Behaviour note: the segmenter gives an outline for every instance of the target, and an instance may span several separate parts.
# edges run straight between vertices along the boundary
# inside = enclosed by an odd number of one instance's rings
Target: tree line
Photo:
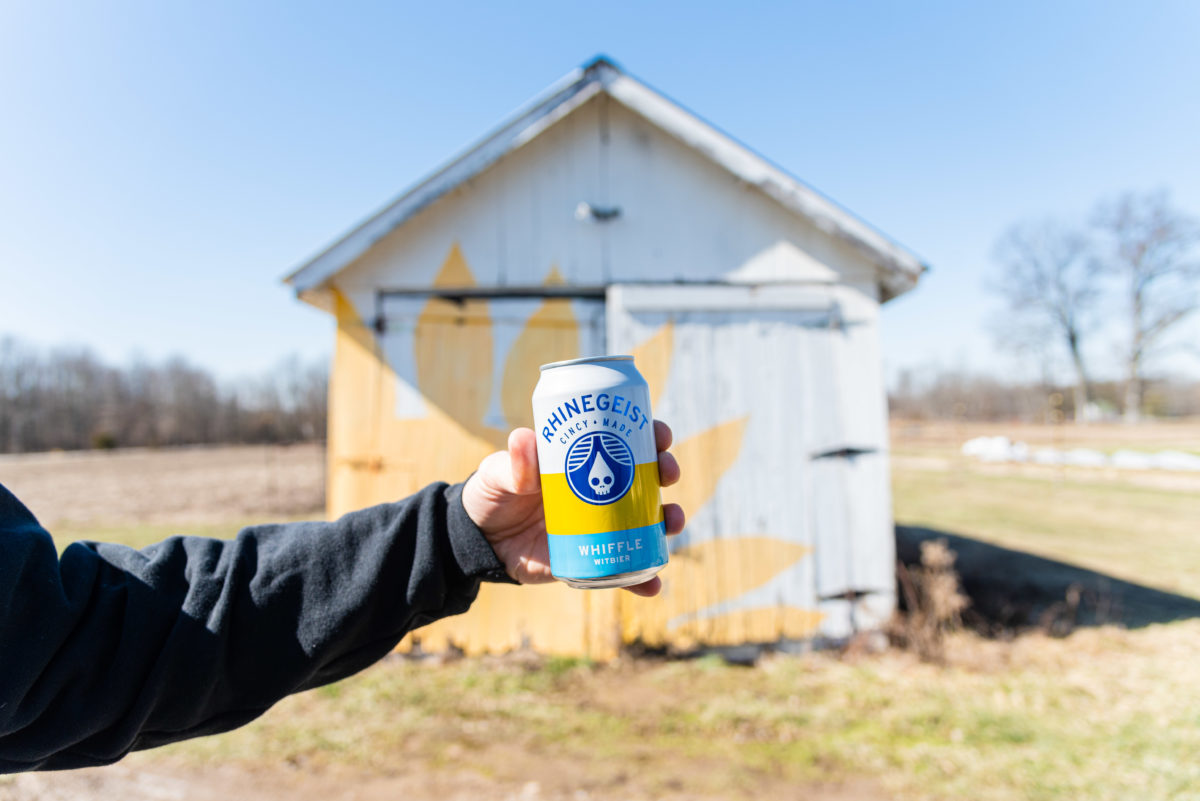
[[[1098,388],[1087,357],[1089,345],[1099,333],[1116,328],[1122,331],[1121,357],[1124,367],[1118,404],[1126,420],[1135,421],[1147,411],[1148,364],[1170,346],[1172,333],[1200,307],[1196,292],[1200,279],[1200,223],[1173,205],[1165,191],[1146,194],[1129,193],[1097,203],[1086,223],[1066,224],[1048,218],[1014,225],[1002,237],[996,247],[997,269],[992,286],[1005,301],[1006,314],[996,328],[1000,344],[1044,360],[1065,357],[1074,376],[1069,405],[1077,422],[1084,418]],[[1197,343],[1175,343],[1174,347],[1187,348],[1200,358]]]
[[[995,376],[960,370],[926,371],[902,371],[888,393],[889,413],[893,418],[909,420],[953,420],[999,422],[1016,420],[1033,423],[1057,423],[1086,416],[1086,410],[1076,408],[1077,399],[1072,385],[1050,381],[1016,382]],[[1145,414],[1158,418],[1176,418],[1200,416],[1200,382],[1160,377],[1144,381],[1142,407]],[[1088,397],[1108,409],[1120,409],[1124,400],[1125,384],[1124,380],[1090,381]]]
[[[0,338],[0,452],[19,452],[228,443],[279,443],[325,439],[326,428],[328,377],[326,359],[307,362],[294,355],[259,376],[234,382],[221,382],[212,373],[177,356],[158,362],[139,360],[124,366],[109,365],[86,347],[39,348],[12,337]]]

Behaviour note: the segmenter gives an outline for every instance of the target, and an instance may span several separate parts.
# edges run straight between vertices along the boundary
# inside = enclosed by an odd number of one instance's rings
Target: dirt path
[[[785,785],[767,778],[746,792],[729,792],[700,795],[667,786],[653,788],[642,786],[626,772],[616,770],[605,783],[594,776],[582,776],[568,764],[542,763],[535,778],[517,779],[484,776],[468,769],[441,770],[378,776],[343,772],[316,774],[299,769],[257,769],[219,768],[205,771],[153,763],[131,766],[123,764],[97,769],[0,777],[0,801],[231,801],[395,801],[479,801],[486,798],[507,801],[630,801],[654,799],[661,801],[723,801],[727,799],[761,798],[814,801],[886,801],[889,797],[871,783]]]

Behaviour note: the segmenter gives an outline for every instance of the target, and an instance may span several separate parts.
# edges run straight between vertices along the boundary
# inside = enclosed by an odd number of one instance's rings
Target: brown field
[[[1002,435],[1034,445],[1049,445],[1062,449],[1086,447],[1108,452],[1121,448],[1145,451],[1171,449],[1200,452],[1200,423],[1191,422],[1144,425],[1051,426],[893,422],[892,429],[893,512],[897,523],[944,531],[1057,560],[1158,589],[1200,598],[1200,474],[1151,470],[1139,471],[1026,464],[990,464],[960,455],[961,443],[972,437]]]
[[[840,801],[892,799],[1054,799],[1195,798],[1200,782],[1200,674],[1193,659],[1200,619],[1125,630],[1111,626],[1084,628],[1062,638],[1035,632],[1004,642],[961,633],[948,642],[945,665],[928,664],[903,651],[771,655],[752,668],[729,665],[714,656],[689,661],[621,660],[611,665],[528,654],[465,660],[391,658],[343,682],[286,699],[257,722],[234,732],[133,755],[114,767],[0,778],[0,801],[211,799],[316,801],[466,799],[805,799]],[[1170,592],[1195,596],[1200,566],[1200,492],[1099,471],[1032,471],[968,463],[956,454],[962,439],[986,432],[1066,447],[1200,450],[1200,424],[1127,427],[975,427],[908,423],[893,427],[896,520],[1054,559]],[[83,536],[141,545],[176,532],[228,537],[244,523],[321,516],[324,454],[314,445],[281,448],[219,448],[0,457],[0,481],[26,501],[62,542]]]
[[[57,537],[105,539],[104,534],[138,528],[149,534],[187,533],[195,528],[208,535],[241,524],[269,519],[321,516],[324,510],[325,452],[322,445],[303,444],[290,446],[232,446],[0,455],[0,483],[16,494]]]
[[[1108,451],[1120,448],[1148,451],[1173,449],[1200,453],[1200,420],[1192,419],[1132,425],[1113,423],[1042,425],[1019,423],[999,423],[893,420],[890,424],[893,450],[897,452],[947,450],[955,452],[968,439],[978,436],[1006,436],[1014,440],[1022,440],[1033,446],[1046,446],[1064,448],[1085,447]]]

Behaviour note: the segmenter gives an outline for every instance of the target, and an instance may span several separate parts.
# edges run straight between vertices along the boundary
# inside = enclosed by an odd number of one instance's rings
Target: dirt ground
[[[0,455],[0,482],[20,498],[48,528],[78,525],[122,526],[141,524],[196,524],[324,513],[325,449],[316,443],[287,446],[232,446]]]
[[[302,768],[248,769],[232,766],[200,771],[164,763],[150,767],[133,767],[120,764],[103,768],[54,773],[18,775],[7,780],[0,778],[0,801],[230,801],[394,801],[478,801],[485,798],[506,801],[636,801],[641,798],[662,801],[715,801],[729,797],[724,794],[703,795],[675,790],[649,790],[631,785],[617,769],[610,786],[578,787],[571,765],[540,765],[539,775],[553,777],[549,781],[493,779],[467,769],[424,770],[369,777],[343,770],[316,773]],[[890,798],[869,782],[795,786],[766,781],[761,787],[761,798],[815,801],[883,801]]]

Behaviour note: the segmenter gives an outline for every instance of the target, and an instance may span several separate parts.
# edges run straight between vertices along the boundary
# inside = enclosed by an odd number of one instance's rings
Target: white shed
[[[664,495],[685,505],[687,530],[674,540],[662,598],[646,600],[615,592],[580,592],[561,586],[537,588],[488,587],[471,612],[421,632],[425,648],[453,643],[472,652],[524,646],[607,658],[627,643],[686,648],[843,636],[884,623],[895,604],[885,402],[878,334],[879,304],[914,287],[924,267],[916,257],[736,141],[601,57],[558,82],[491,134],[355,229],[288,278],[301,298],[337,315],[338,331],[331,383],[329,513],[405,495],[431,480],[461,478],[516,425],[530,424],[529,400],[540,363],[598,353],[632,352],[651,387],[655,415],[672,423],[685,479]]]

